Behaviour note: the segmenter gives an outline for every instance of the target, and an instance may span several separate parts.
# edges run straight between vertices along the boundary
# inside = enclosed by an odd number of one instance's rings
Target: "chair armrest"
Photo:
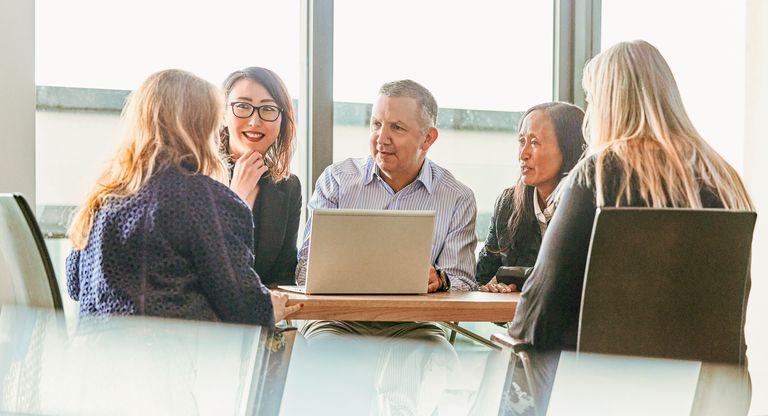
[[[502,346],[502,347],[509,348],[516,354],[529,351],[533,348],[532,344],[526,341],[512,337],[505,333],[494,333],[491,337],[491,341],[492,341]]]

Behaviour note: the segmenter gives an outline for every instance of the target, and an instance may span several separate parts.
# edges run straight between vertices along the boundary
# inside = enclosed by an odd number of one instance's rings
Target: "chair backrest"
[[[62,301],[53,267],[41,233],[33,213],[24,198],[18,194],[0,194],[0,304],[15,304],[47,308],[62,309]]]
[[[579,326],[578,351],[598,353],[732,363],[741,363],[745,350],[742,330],[753,231],[757,213],[710,209],[600,208],[596,215],[586,269]]]

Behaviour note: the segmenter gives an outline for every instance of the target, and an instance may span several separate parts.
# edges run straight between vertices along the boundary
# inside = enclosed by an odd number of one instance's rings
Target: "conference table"
[[[509,322],[513,320],[520,293],[502,293],[449,291],[415,295],[310,295],[279,289],[289,297],[287,305],[304,304],[302,309],[290,317],[296,320],[332,320],[404,322],[437,321],[445,326],[474,340],[494,348],[499,348],[486,339],[458,325],[459,322]]]

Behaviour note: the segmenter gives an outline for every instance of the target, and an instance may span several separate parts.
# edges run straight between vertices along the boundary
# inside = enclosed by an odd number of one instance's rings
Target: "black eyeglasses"
[[[231,102],[230,104],[234,116],[240,118],[249,118],[253,115],[254,111],[258,111],[258,115],[261,120],[270,122],[275,121],[278,119],[283,110],[275,105],[269,105],[255,106],[246,102]]]

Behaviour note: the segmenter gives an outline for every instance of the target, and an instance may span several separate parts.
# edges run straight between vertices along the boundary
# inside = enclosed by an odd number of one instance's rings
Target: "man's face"
[[[426,128],[421,116],[421,109],[416,99],[408,97],[390,97],[380,94],[373,107],[370,125],[371,153],[387,183],[394,182],[405,186],[417,176],[425,158],[427,151],[437,137],[437,129],[432,127]]]

